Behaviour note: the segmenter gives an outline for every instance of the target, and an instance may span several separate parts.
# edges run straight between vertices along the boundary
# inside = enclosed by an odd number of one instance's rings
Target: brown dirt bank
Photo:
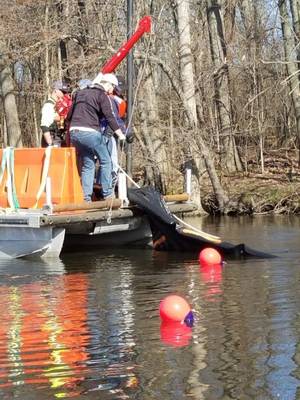
[[[230,201],[229,214],[300,214],[300,172],[281,172],[269,170],[263,174],[255,173],[243,173],[231,175],[225,175],[221,176],[222,185],[229,195]],[[216,213],[218,207],[211,186],[206,178],[203,183],[202,192],[202,201],[204,210],[210,214]]]

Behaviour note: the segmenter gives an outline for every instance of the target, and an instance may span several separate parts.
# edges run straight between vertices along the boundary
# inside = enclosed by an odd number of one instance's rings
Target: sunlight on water
[[[86,350],[86,346],[89,342],[89,335],[87,327],[87,280],[84,274],[50,276],[44,280],[17,284],[21,277],[16,277],[11,284],[3,285],[0,293],[1,299],[7,299],[0,302],[0,309],[3,316],[0,335],[2,345],[0,350],[1,368],[1,388],[29,384],[48,385],[52,388],[56,389],[66,386],[76,386],[76,382],[81,380],[87,369],[86,361],[89,357]],[[61,397],[63,392],[56,392]]]

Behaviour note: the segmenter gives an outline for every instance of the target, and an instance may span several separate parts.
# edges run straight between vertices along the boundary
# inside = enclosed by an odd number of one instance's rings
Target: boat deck
[[[152,245],[152,234],[148,219],[144,212],[135,205],[118,208],[121,202],[117,199],[108,208],[104,201],[84,205],[87,209],[80,209],[83,205],[78,204],[63,208],[59,207],[51,209],[20,209],[13,211],[4,208],[0,214],[0,258],[14,258],[31,256],[46,257],[58,257],[62,250],[76,250],[86,248],[99,248],[118,245],[122,246],[147,247]],[[196,205],[190,202],[167,203],[168,208],[172,213],[180,215],[197,210]]]
[[[52,214],[44,214],[40,216],[39,223],[40,226],[67,226],[76,223],[84,223],[91,222],[106,221],[109,217],[111,220],[111,224],[114,224],[114,220],[142,216],[143,212],[136,206],[130,206],[111,210],[108,209],[94,209],[70,211],[64,211]],[[197,207],[194,203],[190,202],[184,203],[167,203],[168,209],[174,214],[183,214],[196,211]]]

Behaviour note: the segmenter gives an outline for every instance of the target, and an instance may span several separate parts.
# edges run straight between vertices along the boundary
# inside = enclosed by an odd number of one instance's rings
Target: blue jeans
[[[81,178],[85,201],[91,201],[95,172],[95,156],[99,161],[101,170],[100,173],[100,177],[104,199],[112,194],[112,167],[111,158],[106,143],[104,135],[100,132],[88,131],[72,130],[70,133],[71,142],[75,147],[82,162],[81,169]]]
[[[110,155],[111,160],[112,164],[112,181],[113,187],[116,182],[118,173],[118,161],[117,144],[116,139],[112,136],[110,136],[106,134],[104,134],[104,139],[106,143],[107,148]],[[96,179],[96,183],[101,184],[101,179],[100,172],[101,170],[99,169]]]

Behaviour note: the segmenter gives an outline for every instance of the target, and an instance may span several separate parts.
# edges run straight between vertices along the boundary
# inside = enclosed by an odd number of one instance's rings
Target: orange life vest
[[[125,100],[120,97],[116,95],[112,95],[113,98],[118,105],[118,110],[119,116],[120,118],[124,118],[126,113],[127,108],[127,104]]]

